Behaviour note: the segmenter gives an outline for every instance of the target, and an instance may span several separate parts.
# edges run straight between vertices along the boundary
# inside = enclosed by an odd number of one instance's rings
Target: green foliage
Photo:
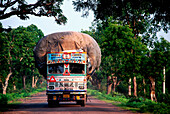
[[[99,92],[98,90],[94,90],[88,89],[87,91],[88,95],[92,95],[96,97],[101,100],[106,100],[112,102],[117,105],[125,107],[130,107],[135,108],[132,110],[136,109],[134,110],[144,113],[150,112],[151,113],[167,114],[170,113],[170,106],[169,104],[161,103],[157,103],[152,101],[148,99],[143,99],[142,97],[138,98],[136,97],[132,97],[129,99],[128,99],[123,95],[119,95],[121,94],[116,93],[114,97],[111,94],[107,95],[104,93]]]
[[[102,93],[97,90],[93,90],[89,89],[88,90],[87,89],[88,95],[92,95],[97,97],[98,99],[105,100],[111,100],[112,101],[126,103],[128,101],[125,96],[121,95],[117,95],[114,97],[113,98],[111,94],[107,95],[106,93]]]
[[[168,0],[159,0],[155,1],[149,0],[113,0],[107,0],[107,2],[104,0],[93,0],[89,1],[85,0],[74,0],[73,3],[75,9],[80,12],[81,10],[84,14],[82,15],[86,16],[88,15],[88,11],[90,10],[94,11],[95,19],[97,20],[101,20],[104,22],[102,23],[107,23],[108,19],[108,17],[112,16],[114,20],[118,20],[123,21],[124,25],[130,25],[130,26],[133,30],[134,35],[137,36],[141,33],[143,35],[142,40],[146,45],[151,46],[153,45],[153,40],[157,38],[156,33],[162,29],[166,32],[168,31],[170,22],[169,15],[170,15],[169,11]]]
[[[25,97],[28,97],[39,92],[46,90],[46,88],[44,87],[42,88],[29,88],[18,90],[17,92],[13,93],[7,93],[6,96],[8,99],[8,101],[13,101],[19,99],[21,99]]]
[[[0,95],[0,106],[6,106],[8,102],[8,98],[7,95],[1,94]]]
[[[158,103],[148,102],[144,102],[142,106],[140,108],[140,112],[149,112],[156,113],[161,114],[159,113],[164,114],[169,114],[170,112],[170,106],[164,103]]]
[[[125,105],[129,107],[137,108],[141,108],[140,109],[139,111],[144,113],[144,112],[159,113],[164,114],[168,114],[170,111],[170,106],[169,104],[161,103],[157,103],[147,99],[145,100],[142,98],[135,98],[136,97],[129,99],[129,100]]]
[[[30,82],[29,82],[34,74],[40,78],[40,75],[36,71],[34,63],[33,52],[34,47],[36,44],[44,35],[40,29],[38,29],[35,25],[31,25],[27,27],[23,27],[21,26],[15,29],[13,29],[8,33],[4,32],[0,33],[0,40],[1,44],[0,49],[0,65],[0,80],[2,84],[2,85],[6,86],[6,84],[5,82],[7,78],[7,75],[11,72],[12,74],[8,81],[10,86],[8,87],[12,88],[15,83],[15,85],[17,88],[18,89],[22,88],[22,76],[27,76],[26,84],[28,81],[31,85],[31,80]],[[34,72],[35,70],[35,74]]]
[[[127,96],[128,90],[128,86],[126,82],[127,81],[123,81],[117,86],[116,90],[120,93],[125,94],[123,95]]]
[[[170,94],[169,93],[163,94],[164,93],[159,93],[157,96],[158,103],[159,101],[161,103],[162,102],[166,104],[170,105]]]
[[[29,3],[28,1],[24,0],[15,0],[9,1],[5,0],[1,0],[1,9],[0,20],[8,18],[14,15],[18,16],[20,19],[24,20],[29,19],[29,15],[39,16],[39,17],[43,16],[50,17],[54,17],[57,24],[65,24],[67,20],[68,19],[64,16],[62,11],[61,8],[60,8],[63,3],[63,0],[37,0],[33,3]]]

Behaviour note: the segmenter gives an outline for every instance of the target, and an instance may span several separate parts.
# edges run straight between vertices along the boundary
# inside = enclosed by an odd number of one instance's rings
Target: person
[[[82,70],[83,75],[84,74],[84,70]]]
[[[63,73],[64,71],[64,69],[62,65],[58,65],[57,72],[58,73]]]

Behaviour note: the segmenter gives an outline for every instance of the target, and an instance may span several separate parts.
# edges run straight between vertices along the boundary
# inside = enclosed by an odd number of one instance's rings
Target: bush
[[[168,114],[170,113],[170,106],[164,103],[159,103],[147,102],[149,103],[145,103],[145,105],[144,105],[140,108],[140,112],[150,112],[155,113]]]
[[[26,97],[27,97],[31,95],[30,93],[25,93],[21,96]]]
[[[161,93],[159,94],[158,94],[157,98],[158,102],[163,102],[169,105],[170,105],[170,94],[168,93],[165,94]]]
[[[1,94],[0,95],[0,106],[6,106],[8,102],[8,98],[7,95]]]
[[[141,100],[140,99],[136,97],[133,97],[131,98],[130,99],[128,102],[130,103],[131,102],[141,102]]]

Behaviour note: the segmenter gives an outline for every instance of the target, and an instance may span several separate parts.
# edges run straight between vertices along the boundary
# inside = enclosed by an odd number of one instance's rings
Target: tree
[[[43,35],[42,31],[38,29],[35,25],[31,25],[26,28],[24,27],[19,27],[10,31],[11,32],[7,33],[4,32],[0,34],[1,38],[1,48],[0,53],[1,51],[0,58],[1,63],[0,72],[0,79],[3,89],[3,94],[6,94],[6,90],[8,86],[8,83],[9,79],[11,76],[12,75],[14,81],[23,76],[23,81],[25,81],[25,76],[27,75],[31,76],[31,74],[30,74],[35,67],[34,64],[33,51],[32,51],[34,47],[39,40],[39,39],[43,37]],[[25,84],[24,82],[23,85]]]
[[[11,52],[10,54],[12,46],[8,44],[10,43],[7,39],[7,34],[5,33],[0,33],[1,38],[0,41],[1,42],[0,51],[1,52],[0,55],[0,60],[1,58],[0,63],[0,71],[1,69],[0,74],[0,82],[2,85],[2,89],[3,89],[2,93],[5,94],[6,94],[6,90],[8,86],[8,82],[10,77],[12,74],[12,61]]]
[[[170,15],[169,11],[168,0],[163,0],[165,1],[159,0],[155,1],[147,0],[132,0],[134,1],[128,0],[106,0],[108,1],[102,0],[77,0],[72,2],[76,11],[80,11],[83,10],[84,14],[82,15],[87,16],[89,10],[93,10],[95,15],[96,20],[99,19],[103,21],[104,23],[107,22],[108,17],[112,16],[114,20],[121,20],[124,24],[125,25],[129,25],[130,29],[131,28],[134,35],[134,39],[135,39],[139,38],[139,34],[142,34],[143,36],[140,40],[146,44],[147,45],[152,46],[153,44],[154,39],[156,39],[156,33],[162,28],[166,33],[170,26],[169,27],[170,21]],[[136,90],[137,88],[136,78],[135,75],[133,79],[134,85],[134,95],[137,96]],[[131,54],[132,53],[133,53],[135,57],[136,53],[132,48]],[[135,72],[135,68],[133,68],[133,72]]]
[[[104,76],[107,76],[108,82],[107,81],[108,89],[108,94],[110,93],[112,85],[113,85],[113,90],[115,90],[115,87],[120,83],[121,79],[124,79],[124,77],[130,77],[134,75],[132,67],[134,67],[137,72],[139,69],[140,56],[142,51],[146,49],[146,46],[142,45],[143,44],[139,41],[132,38],[134,37],[131,28],[130,30],[128,26],[123,26],[120,22],[112,21],[112,18],[110,18],[108,22],[108,25],[106,26],[99,22],[98,24],[97,22],[97,27],[93,29],[90,29],[93,31],[89,33],[89,34],[93,36],[99,44],[101,48],[102,54],[102,65],[101,63],[102,68],[101,68]],[[132,49],[136,50],[136,54],[137,56],[132,55],[131,52]],[[135,66],[132,65],[133,62]],[[87,31],[85,32],[88,33]]]
[[[169,28],[170,20],[170,14],[169,9],[168,0],[159,0],[155,1],[149,0],[132,0],[134,1],[128,0],[80,0],[76,0],[72,2],[76,11],[82,11],[83,9],[83,15],[86,16],[88,15],[88,11],[90,10],[94,11],[95,18],[98,20],[99,19],[103,21],[107,21],[108,17],[112,16],[114,20],[120,20],[125,24],[131,25],[130,26],[130,28],[132,28],[134,35],[137,36],[140,34],[146,33],[142,40],[144,42],[152,41],[157,31],[159,31],[161,28],[167,32]],[[147,37],[150,36],[153,35],[153,37]]]
[[[61,7],[63,0],[38,0],[34,3],[30,3],[30,4],[25,0],[1,0],[0,3],[0,8],[1,6],[0,13],[0,20],[2,20],[10,17],[14,15],[17,15],[20,19],[24,20],[29,19],[29,15],[32,15],[42,17],[40,16],[54,17],[57,24],[65,24],[67,19],[63,14],[63,13],[60,7]]]
[[[158,41],[154,43],[154,48],[150,50],[150,51],[147,56],[142,57],[142,65],[141,74],[144,76],[149,78],[151,83],[150,90],[150,94],[151,100],[157,101],[156,94],[156,90],[157,88],[157,93],[161,90],[162,90],[162,86],[161,86],[163,82],[163,68],[164,66],[169,67],[168,65],[168,61],[170,53],[169,54],[170,50],[169,52],[170,43],[162,38],[161,41]],[[160,92],[162,93],[162,91]]]

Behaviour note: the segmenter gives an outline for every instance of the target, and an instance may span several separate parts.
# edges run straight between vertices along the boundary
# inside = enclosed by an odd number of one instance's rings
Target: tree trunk
[[[146,91],[145,86],[146,86],[145,79],[143,77],[143,81],[144,91],[144,97],[146,95]]]
[[[117,77],[115,76],[114,75],[112,81],[113,79],[113,87],[112,91],[115,92],[116,88],[117,81]]]
[[[115,92],[116,91],[116,87],[120,84],[121,80],[118,81],[117,76],[112,76],[113,84],[112,88],[113,86],[112,91]]]
[[[36,87],[36,84],[38,80],[38,79],[37,75],[34,83],[34,87]]]
[[[34,76],[32,76],[32,87],[33,89],[35,84],[34,83]]]
[[[128,89],[128,95],[131,96],[131,78],[129,78]]]
[[[138,97],[137,96],[137,88],[136,77],[133,78],[134,88],[134,96]]]
[[[5,83],[4,85],[1,79],[2,84],[3,94],[6,94],[7,86],[8,88],[8,83],[9,79],[12,74],[11,70],[9,74],[8,73],[6,80],[5,78]]]
[[[15,80],[14,82],[13,80],[13,89],[16,90]]]
[[[165,82],[166,78],[165,71],[165,66],[163,69],[163,76],[164,74],[163,83],[163,94],[165,94]]]
[[[110,94],[111,92],[112,85],[111,81],[111,77],[109,75],[107,78],[107,94]]]
[[[113,87],[112,91],[115,92],[116,90],[116,83],[113,83]]]
[[[26,89],[26,83],[25,85],[26,77],[24,74],[23,79],[23,89]]]
[[[100,91],[101,87],[101,82],[98,81],[98,88]]]
[[[110,94],[111,92],[112,84],[110,83],[107,87],[107,94]]]
[[[152,102],[153,101],[157,101],[155,93],[155,78],[154,78],[150,76],[149,78],[151,82],[151,93],[150,94]]]

